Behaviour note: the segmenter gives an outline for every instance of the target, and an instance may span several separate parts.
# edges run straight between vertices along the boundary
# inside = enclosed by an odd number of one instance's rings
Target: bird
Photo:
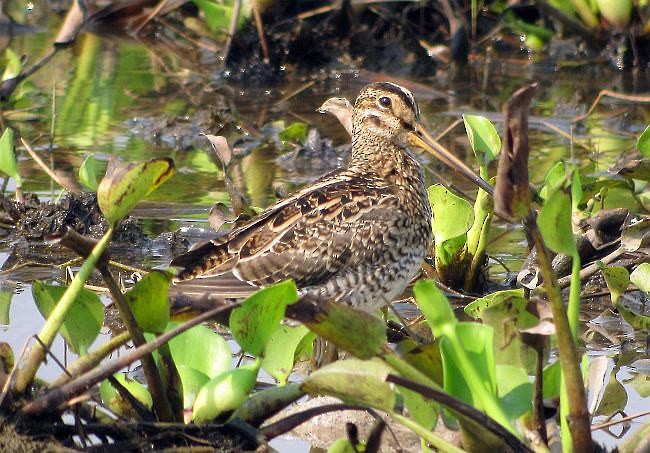
[[[490,194],[493,188],[435,141],[421,125],[419,107],[409,89],[390,82],[376,82],[363,87],[352,108],[352,142],[350,159],[346,166],[329,173],[281,200],[241,225],[173,259],[170,265],[178,270],[174,282],[177,291],[209,291],[211,296],[227,299],[241,299],[262,287],[292,278],[301,295],[327,299],[367,312],[373,312],[399,297],[419,270],[432,240],[432,211],[427,195],[423,169],[410,147],[426,149]]]

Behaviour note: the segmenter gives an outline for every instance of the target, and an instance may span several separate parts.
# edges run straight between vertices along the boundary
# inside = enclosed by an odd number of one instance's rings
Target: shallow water
[[[293,151],[269,140],[268,125],[276,121],[304,121],[337,144],[347,143],[348,137],[334,118],[314,112],[330,96],[344,96],[352,100],[360,88],[378,75],[355,70],[324,69],[322,73],[271,86],[250,86],[232,83],[215,73],[215,58],[199,54],[183,54],[156,44],[84,34],[70,50],[60,52],[47,66],[28,81],[36,94],[24,98],[30,113],[39,115],[35,121],[14,123],[28,140],[49,136],[53,109],[56,113],[52,149],[48,150],[48,138],[41,138],[34,147],[49,165],[62,175],[75,179],[76,170],[90,152],[104,165],[112,154],[128,161],[173,156],[178,172],[148,198],[151,203],[135,212],[146,232],[151,236],[191,224],[205,226],[209,207],[217,201],[228,202],[221,169],[200,133],[225,134],[238,152],[228,173],[253,206],[264,207],[273,202],[276,184],[282,184],[290,191],[334,166],[330,160],[309,159],[298,164],[280,156]],[[414,81],[422,85],[413,90],[422,110],[423,122],[434,136],[447,128],[464,113],[481,114],[493,120],[500,131],[501,105],[517,88],[534,81],[540,83],[531,114],[531,182],[542,183],[545,173],[559,160],[571,157],[580,162],[595,161],[603,169],[615,162],[621,151],[632,147],[635,138],[647,124],[647,110],[606,100],[596,116],[572,130],[570,118],[584,112],[601,88],[630,93],[650,90],[647,74],[622,73],[603,67],[589,67],[574,71],[557,72],[522,57],[494,62],[477,61],[460,71],[442,71],[435,79]],[[43,322],[31,299],[29,282],[35,279],[55,280],[63,277],[62,270],[46,268],[27,268],[8,276],[0,275],[2,291],[15,293],[10,304],[8,325],[0,326],[0,340],[9,342],[17,353],[28,337],[37,332]],[[520,228],[496,222],[489,253],[513,271],[519,270],[525,253],[525,241]],[[616,376],[627,392],[626,414],[644,411],[650,391],[649,367],[635,368],[629,363],[621,367]],[[20,170],[25,180],[24,189],[53,200],[60,191],[26,155],[21,155]],[[46,23],[43,30],[14,37],[11,48],[35,58],[45,50],[55,31],[54,23]],[[590,357],[608,356],[610,373],[619,355],[618,345],[596,334],[586,347]],[[447,147],[471,164],[472,158],[461,123],[441,140]],[[440,164],[423,155],[429,184],[438,181],[434,171],[463,189],[472,189]],[[281,440],[275,445],[283,451],[305,451],[308,447],[301,441]],[[585,148],[569,145],[569,140],[552,130],[552,126],[577,139],[590,139]],[[489,272],[496,281],[506,279],[507,272],[495,260]],[[12,246],[0,237],[0,266],[6,262]],[[58,370],[51,363],[38,375],[48,381],[58,375]],[[599,431],[595,438],[611,446],[621,442]],[[161,254],[147,260],[148,266],[164,263],[171,257]],[[583,314],[589,320],[605,308],[597,305]],[[647,416],[634,421],[631,431],[650,420]],[[54,351],[64,356],[62,342],[55,343]],[[641,342],[635,344],[640,359]],[[613,338],[620,339],[622,334],[614,331]]]

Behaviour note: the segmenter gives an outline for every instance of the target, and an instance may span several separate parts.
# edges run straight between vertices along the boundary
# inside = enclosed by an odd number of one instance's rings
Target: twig
[[[639,413],[624,417],[615,420],[611,420],[597,425],[593,425],[591,428],[592,431],[603,429],[621,423],[645,416],[650,415],[650,409]]]
[[[570,122],[578,122],[583,120],[589,116],[593,111],[604,96],[614,97],[612,98],[619,99],[633,102],[646,103],[650,103],[650,95],[630,95],[622,94],[609,90],[601,90],[594,101],[589,109],[585,114],[574,117]]]
[[[150,354],[156,349],[187,330],[220,314],[242,304],[238,302],[232,304],[221,306],[208,311],[157,337],[152,341],[133,349],[100,367],[96,367],[74,380],[57,388],[52,389],[44,395],[23,407],[21,412],[25,414],[36,414],[56,410],[67,400],[86,391],[96,384],[125,367],[140,359],[146,354]]]
[[[137,26],[133,32],[133,35],[138,35],[141,30],[164,8],[168,0],[161,0],[152,10],[148,16]]]
[[[56,182],[62,187],[69,192],[74,193],[79,193],[74,187],[71,187],[58,177],[41,159],[33,150],[23,137],[20,138],[21,142],[27,151],[37,164]]]
[[[222,63],[222,66],[226,64],[227,62],[235,32],[239,17],[241,8],[242,0],[235,0],[234,3],[230,21],[226,43],[224,45],[224,51]]]
[[[600,269],[598,263],[608,264],[615,260],[622,255],[628,250],[621,246],[597,262],[589,265],[582,269],[579,273],[581,281],[594,274]],[[569,286],[571,282],[571,275],[558,279],[558,286],[563,289]]]
[[[257,30],[261,48],[265,63],[270,63],[269,51],[268,47],[264,33],[262,20],[258,5],[256,0],[251,0],[252,8]]]

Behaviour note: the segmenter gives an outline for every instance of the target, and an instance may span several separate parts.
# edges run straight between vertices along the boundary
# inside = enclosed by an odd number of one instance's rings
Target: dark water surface
[[[303,77],[288,75],[286,84],[261,86],[230,82],[215,69],[221,63],[213,56],[184,48],[172,48],[156,43],[83,34],[72,48],[61,52],[28,82],[36,94],[27,97],[29,113],[39,115],[35,121],[14,123],[29,141],[42,137],[34,147],[57,172],[74,178],[80,164],[90,152],[104,165],[112,154],[128,162],[168,156],[176,161],[177,173],[149,197],[149,204],[135,213],[150,236],[192,224],[206,225],[208,207],[218,201],[228,203],[222,172],[200,132],[227,136],[237,155],[228,173],[253,206],[265,207],[274,201],[277,184],[282,184],[290,191],[334,167],[337,160],[331,155],[292,159],[292,148],[284,148],[277,140],[277,128],[302,120],[338,145],[348,142],[347,134],[334,118],[314,112],[330,96],[345,96],[352,101],[362,86],[375,79],[395,80],[389,76],[331,67]],[[535,80],[540,85],[531,110],[530,163],[532,183],[542,183],[546,172],[559,160],[571,157],[580,162],[595,161],[602,170],[616,162],[623,150],[632,148],[636,137],[647,124],[647,110],[606,100],[596,116],[572,130],[570,119],[586,110],[601,88],[628,93],[650,91],[646,74],[621,73],[601,66],[559,71],[520,56],[489,62],[478,60],[465,70],[441,71],[435,79],[411,81],[422,112],[423,122],[435,137],[465,113],[481,114],[493,120],[500,131],[502,103],[518,88]],[[0,340],[9,342],[17,353],[28,337],[38,331],[43,322],[32,301],[29,282],[35,279],[61,279],[64,273],[57,269],[29,268],[0,277],[0,291],[14,294],[0,327]],[[624,387],[628,402],[619,401],[627,415],[647,409],[650,392],[649,366],[632,360],[615,369],[617,379]],[[524,258],[525,243],[521,228],[496,222],[489,253],[513,271],[518,271]],[[19,161],[25,190],[36,192],[43,200],[57,197],[60,189],[24,154]],[[586,345],[590,357],[607,356],[610,373],[620,356],[618,342],[627,337],[625,332],[612,327],[610,338],[596,333]],[[15,36],[10,47],[35,59],[48,47],[54,32],[44,31]],[[444,137],[441,142],[470,164],[474,163],[462,123]],[[471,188],[439,163],[421,155],[428,168],[429,183],[439,182],[434,172],[471,193]],[[495,261],[489,272],[495,280],[505,280],[507,272]],[[13,246],[0,238],[0,265],[8,258]],[[592,304],[583,315],[587,321],[605,309],[604,305]],[[40,377],[51,379],[58,375],[57,367],[43,367]],[[611,446],[621,442],[599,431],[596,438]],[[146,264],[157,265],[171,258],[163,254],[152,258]],[[585,146],[571,145],[569,140],[550,128],[558,129]],[[47,151],[54,107],[53,148]],[[635,419],[631,431],[650,418]],[[641,359],[641,343],[632,345]],[[53,351],[62,352],[62,343],[56,343]],[[306,448],[303,443],[295,443],[295,450]]]

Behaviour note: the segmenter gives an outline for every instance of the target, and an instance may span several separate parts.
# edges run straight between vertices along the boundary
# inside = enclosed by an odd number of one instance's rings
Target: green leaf
[[[198,325],[179,335],[170,340],[169,345],[174,362],[179,365],[194,369],[204,374],[211,379],[230,369],[232,360],[232,353],[230,348],[222,336],[203,325]],[[175,328],[179,323],[171,322],[168,327],[168,330]]]
[[[360,445],[353,446],[348,438],[339,438],[332,443],[327,450],[327,453],[357,453],[361,451],[364,451]]]
[[[433,430],[437,424],[439,412],[438,404],[434,401],[426,399],[420,394],[411,390],[398,386],[398,391],[402,396],[406,407],[411,418],[419,424],[429,430]]]
[[[10,326],[10,310],[12,299],[14,294],[14,290],[8,290],[0,289],[0,330],[5,326]]]
[[[0,138],[0,170],[7,175],[15,180],[18,188],[22,188],[22,181],[18,172],[16,158],[14,150],[14,132],[12,128],[6,128]]]
[[[6,59],[7,63],[3,72],[1,80],[3,82],[10,79],[17,77],[20,73],[22,69],[22,64],[18,55],[8,48],[6,48],[5,51]]]
[[[396,402],[395,392],[385,380],[391,369],[379,359],[364,360],[354,359],[336,361],[313,372],[305,381],[300,388],[304,391],[311,394],[334,396],[349,404],[360,405],[365,405],[388,412],[394,410]]]
[[[601,265],[600,268],[610,293],[611,301],[615,306],[618,302],[619,298],[626,290],[630,282],[630,277],[626,268],[618,266],[605,266]]]
[[[577,250],[573,234],[571,219],[571,200],[569,195],[561,190],[555,190],[549,197],[544,204],[540,212],[537,222],[545,244],[552,250],[557,253],[561,253],[570,256],[577,256]]]
[[[96,191],[98,187],[98,183],[96,177],[96,162],[94,154],[89,154],[85,159],[81,165],[79,169],[79,179],[82,184],[91,190]]]
[[[148,274],[134,285],[132,289],[125,294],[125,298],[131,307],[134,316],[139,325],[145,332],[156,333],[161,333],[165,330],[170,318],[170,309],[167,295],[171,277],[168,273],[162,271],[154,270]]]
[[[610,416],[621,410],[624,410],[627,404],[628,396],[625,388],[616,378],[616,367],[610,374],[608,382],[603,392],[603,395],[594,414],[596,416]]]
[[[458,357],[457,352],[448,337],[442,337],[440,347],[443,361],[444,379],[444,389],[450,394],[480,409],[485,410],[481,405],[479,393],[488,391],[493,395],[497,396],[496,371],[493,346],[493,329],[489,326],[473,323],[456,323],[455,334],[458,338],[469,359],[468,366],[472,367],[483,385],[478,388],[466,380],[467,372],[464,368],[463,360]]]
[[[646,158],[650,158],[650,125],[648,125],[638,138],[636,146],[640,153]]]
[[[192,0],[203,13],[205,21],[213,32],[220,30],[224,32],[228,30],[233,12],[233,2],[229,1],[201,0]],[[246,18],[250,16],[251,6],[251,2],[246,1],[242,3],[242,8],[237,23],[238,28],[245,22]]]
[[[528,377],[527,373],[520,367],[508,365],[497,365],[496,370],[498,394],[502,405],[509,419],[514,420],[531,411],[533,398],[533,386]]]
[[[377,355],[381,350],[386,341],[386,323],[372,314],[358,310],[342,304],[327,301],[319,306],[317,315],[314,320],[303,320],[304,324],[313,332],[338,346],[340,348],[351,353],[356,357],[362,359],[369,359]]]
[[[215,377],[202,387],[197,396],[194,405],[192,419],[197,423],[206,423],[226,412],[233,411],[246,401],[248,395],[255,385],[261,362],[258,358],[252,363],[223,373]]]
[[[466,234],[472,225],[474,218],[474,214],[473,209],[469,202],[455,195],[441,185],[433,185],[428,188],[428,195],[433,211],[433,219],[432,224],[436,245],[448,240]]]
[[[116,413],[128,418],[138,418],[134,412],[130,404],[127,403],[107,379],[101,382],[99,390],[102,401],[107,407]],[[151,395],[143,385],[121,373],[117,373],[112,376],[136,399],[150,410],[153,404]]]
[[[302,325],[294,327],[285,325],[281,325],[273,334],[270,338],[264,351],[264,357],[262,363],[262,368],[266,371],[282,385],[286,384],[295,362],[296,352],[298,347],[306,336],[310,337],[312,342],[316,337],[306,326]]]
[[[146,162],[121,165],[114,159],[109,162],[106,173],[97,190],[98,204],[111,227],[127,215],[141,200],[172,176],[174,172],[174,161],[168,158],[157,158]]]
[[[474,306],[484,306],[478,313],[484,324],[494,327],[494,345],[498,364],[516,366],[533,374],[536,361],[536,352],[524,344],[519,334],[519,330],[528,329],[538,324],[539,320],[527,310],[529,301],[523,295],[523,290],[508,290],[494,293],[473,302]],[[469,306],[464,309],[473,312],[477,309]]]
[[[561,382],[561,370],[560,363],[561,362],[557,361],[545,367],[543,371],[543,398],[552,398],[560,396]]]
[[[480,165],[486,165],[493,160],[499,153],[501,149],[501,140],[493,124],[486,117],[475,115],[463,115],[466,132],[471,146]]]
[[[98,335],[104,319],[104,307],[99,298],[94,292],[82,288],[70,308],[61,328],[60,332],[72,350],[79,355],[85,354]],[[35,280],[32,284],[32,294],[40,313],[47,319],[67,288],[63,286],[49,285]]]
[[[284,142],[289,141],[304,144],[307,138],[308,126],[306,123],[300,122],[295,122],[280,132],[279,135],[280,140]]]
[[[431,329],[434,336],[440,336],[452,330],[458,322],[447,299],[444,295],[431,280],[421,280],[415,284],[413,290],[417,304],[424,315]]]
[[[562,187],[566,181],[566,173],[565,166],[564,162],[558,162],[550,169],[545,178],[545,182],[544,186],[540,189],[539,193],[541,198],[546,200],[550,194]]]
[[[646,262],[639,265],[630,275],[630,281],[639,288],[639,289],[647,294],[650,294],[650,263]]]
[[[183,365],[177,364],[177,369],[181,380],[183,393],[183,408],[188,409],[192,408],[200,389],[206,385],[210,381],[210,377],[196,369]]]
[[[271,337],[279,325],[284,316],[286,306],[295,303],[298,298],[297,289],[292,280],[286,281],[263,288],[247,298],[242,305],[231,312],[229,324],[233,337],[245,352],[259,357],[265,349]]]
[[[467,305],[464,308],[465,313],[475,319],[482,318],[482,311],[494,305],[502,304],[506,301],[512,298],[524,298],[524,293],[523,289],[517,289],[515,290],[510,290],[498,291],[477,299],[471,302]]]

